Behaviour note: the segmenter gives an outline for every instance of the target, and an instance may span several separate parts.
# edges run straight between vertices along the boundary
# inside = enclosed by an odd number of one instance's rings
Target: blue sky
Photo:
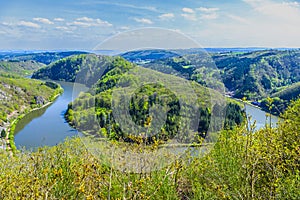
[[[8,1],[0,0],[0,50],[15,49],[39,49],[43,50],[66,49],[92,49],[107,38],[119,33],[145,27],[155,27],[175,30],[190,37],[205,47],[300,47],[300,1],[278,0],[230,0],[226,1],[216,0],[149,0],[145,1],[137,0],[64,0],[12,0]]]

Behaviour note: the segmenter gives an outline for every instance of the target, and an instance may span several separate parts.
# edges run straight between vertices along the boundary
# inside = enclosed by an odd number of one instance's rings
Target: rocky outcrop
[[[11,95],[6,93],[6,92],[0,89],[0,100],[3,101],[9,101],[11,99]]]
[[[34,98],[37,105],[44,105],[46,101],[45,100],[42,96],[35,96]]]

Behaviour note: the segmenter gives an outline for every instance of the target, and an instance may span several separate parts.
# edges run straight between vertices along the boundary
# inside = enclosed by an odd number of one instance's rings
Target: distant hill
[[[155,60],[164,59],[181,56],[183,55],[204,53],[203,52],[211,54],[218,53],[247,53],[251,52],[258,51],[266,50],[268,48],[193,48],[189,49],[169,49],[171,50],[158,49],[138,50],[130,51],[119,55],[122,57],[132,62],[140,62],[151,61]]]
[[[33,74],[32,78],[39,79],[48,79],[65,81],[72,82],[76,82],[84,84],[90,87],[100,79],[104,75],[111,69],[123,64],[129,67],[135,65],[127,61],[120,57],[103,56],[99,56],[92,54],[82,54],[80,55],[76,55],[61,59],[37,71]]]
[[[193,80],[204,86],[211,85],[215,85],[212,87],[218,87],[222,84],[224,84],[228,93],[234,97],[239,98],[245,97],[249,100],[256,101],[262,100],[268,96],[272,96],[282,88],[296,83],[300,81],[300,49],[284,49],[280,50],[274,49],[254,51],[257,49],[233,49],[229,51],[231,49],[211,49],[210,54],[200,49],[176,50],[179,55],[166,58],[158,59],[147,62],[141,62],[138,64],[147,68],[156,70],[167,74],[171,74],[191,80]],[[138,59],[139,54],[135,54],[135,59]]]
[[[42,67],[45,66],[44,64],[36,62],[36,61],[29,60],[27,61],[0,61],[0,72],[10,73],[14,73],[19,75],[24,76],[32,74],[35,70],[37,70]]]
[[[263,50],[244,53],[235,53],[231,52],[223,53],[215,53],[211,54],[211,59],[207,56],[202,59],[203,54],[188,54],[164,59],[154,60],[150,62],[142,64],[142,66],[160,71],[166,73],[182,76],[188,79],[194,80],[201,84],[205,81],[201,78],[203,71],[212,70],[221,75],[220,81],[224,83],[227,90],[232,92],[236,98],[246,97],[253,100],[262,98],[270,95],[277,91],[279,87],[287,86],[300,81],[300,50],[285,50],[281,51],[277,50]],[[209,62],[205,63],[205,59],[210,60],[215,63]]]
[[[153,61],[151,60],[165,59],[167,58],[179,56],[179,54],[174,51],[170,50],[171,51],[165,50],[153,49],[155,50],[140,50],[127,52],[123,54],[119,55],[122,57],[128,60],[129,61],[138,63],[140,62]]]
[[[78,51],[67,51],[65,52],[40,52],[36,53],[28,52],[30,53],[22,52],[4,52],[0,53],[0,60],[5,61],[29,61],[31,60],[48,65],[50,63],[69,56],[74,55],[85,54],[88,52]]]

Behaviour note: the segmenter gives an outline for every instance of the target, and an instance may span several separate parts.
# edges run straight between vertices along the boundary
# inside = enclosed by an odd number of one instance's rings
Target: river
[[[72,99],[76,98],[81,91],[85,91],[88,89],[83,85],[76,84],[76,87],[73,87],[74,84],[65,82],[58,82],[64,90],[63,94],[58,97],[52,104],[44,108],[31,112],[18,122],[15,131],[15,144],[18,149],[25,147],[27,149],[34,149],[41,146],[53,146],[63,141],[65,138],[70,137],[82,134],[68,125],[64,118],[64,113],[66,112],[67,106],[72,100]]]
[[[250,121],[252,125],[255,121],[256,124],[256,126],[255,130],[257,130],[266,126],[266,124],[270,124],[270,115],[267,116],[267,113],[254,106],[247,104],[246,103],[245,109],[246,107],[246,111],[248,118],[250,115],[251,119]],[[272,127],[276,127],[279,118],[277,116],[271,115],[271,125]]]
[[[47,107],[31,112],[18,122],[15,132],[15,143],[18,149],[25,147],[27,149],[35,149],[42,146],[53,146],[65,140],[65,138],[70,137],[77,135],[82,135],[78,131],[68,125],[64,118],[64,113],[66,112],[67,106],[74,98],[76,98],[81,91],[86,91],[87,89],[85,86],[76,84],[74,88],[72,83],[62,82],[57,82],[64,88],[64,93],[57,98],[52,104]],[[266,122],[268,123],[269,119],[266,119],[266,113],[263,111],[251,105],[246,105],[246,111],[248,116],[252,116],[252,123],[256,120],[257,129],[261,128],[265,126]],[[272,116],[272,126],[276,126],[276,122],[278,121],[278,117]]]

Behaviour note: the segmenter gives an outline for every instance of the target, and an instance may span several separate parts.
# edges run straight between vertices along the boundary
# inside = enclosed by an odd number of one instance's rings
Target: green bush
[[[25,150],[21,153],[17,153],[17,157],[10,157],[5,154],[0,154],[0,199],[114,199],[300,199],[300,116],[300,100],[292,104],[283,116],[285,120],[280,122],[278,128],[272,128],[268,127],[257,132],[253,132],[254,125],[248,128],[247,124],[232,130],[222,131],[218,141],[209,152],[179,158],[169,165],[161,169],[147,173],[131,173],[119,170],[106,164],[98,159],[85,148],[89,145],[90,138],[74,138],[56,146],[40,148],[35,152],[29,152]],[[139,148],[138,145],[133,145],[128,148]]]

